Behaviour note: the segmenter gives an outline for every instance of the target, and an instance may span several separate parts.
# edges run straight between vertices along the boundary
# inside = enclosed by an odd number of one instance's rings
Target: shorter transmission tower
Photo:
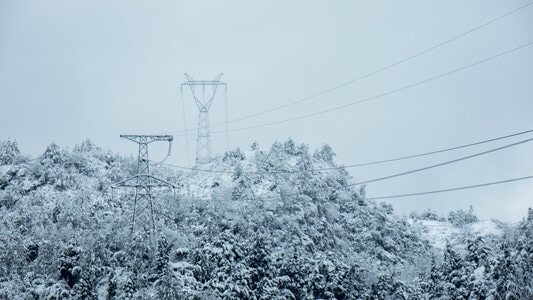
[[[169,142],[169,153],[170,155],[171,144],[173,140],[173,136],[169,135],[120,135],[120,137],[133,141],[139,145],[138,163],[137,174],[116,184],[116,186],[125,187],[135,187],[135,197],[133,209],[133,214],[131,222],[131,233],[130,242],[134,237],[136,232],[140,232],[148,234],[155,240],[157,240],[157,235],[151,187],[167,187],[176,188],[174,185],[162,179],[155,177],[150,174],[150,166],[148,152],[148,144],[158,141],[165,141]]]
[[[181,88],[182,102],[183,100],[183,86],[189,86],[199,111],[198,129],[196,155],[196,165],[208,163],[211,159],[212,154],[211,149],[210,129],[209,120],[209,110],[215,97],[218,86],[224,86],[227,94],[227,84],[219,80],[224,73],[219,74],[214,80],[195,80],[185,72],[185,74],[187,81],[181,84]],[[195,86],[202,86],[202,99],[198,98],[195,92]],[[207,100],[206,95],[206,86],[212,87],[212,94]]]

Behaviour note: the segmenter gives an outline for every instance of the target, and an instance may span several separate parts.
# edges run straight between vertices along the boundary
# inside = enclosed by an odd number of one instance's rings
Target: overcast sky
[[[223,93],[218,93],[210,112],[212,124],[233,120],[303,99],[368,74],[432,47],[525,5],[528,1],[155,1],[0,1],[0,140],[17,139],[22,153],[39,156],[52,141],[69,150],[87,137],[102,148],[128,155],[137,155],[136,144],[118,138],[120,134],[175,133],[172,157],[166,162],[184,166],[193,166],[196,137],[177,134],[196,127],[198,112],[188,91],[181,103],[180,88],[185,72],[200,80],[210,80],[223,71],[222,81],[228,84],[227,104]],[[230,133],[224,133],[225,126],[212,127],[213,153],[222,153],[230,148],[248,149],[255,140],[266,150],[275,141],[284,141],[291,136],[298,144],[305,143],[313,150],[327,142],[337,154],[336,161],[346,165],[391,158],[452,147],[533,129],[533,44],[452,74],[356,105],[298,120],[244,130],[239,129],[302,116],[344,105],[408,86],[533,42],[533,4],[413,59],[354,83],[288,107],[229,124]],[[367,185],[367,196],[382,196],[458,187],[533,175],[533,141],[451,165]],[[533,179],[506,184],[441,194],[388,200],[400,215],[430,208],[445,216],[449,210],[466,209],[472,204],[479,218],[519,222],[533,204]],[[393,174],[462,157],[533,137],[529,134],[457,151],[394,163],[348,169],[356,182]],[[166,145],[150,147],[150,156],[155,160],[165,157]]]

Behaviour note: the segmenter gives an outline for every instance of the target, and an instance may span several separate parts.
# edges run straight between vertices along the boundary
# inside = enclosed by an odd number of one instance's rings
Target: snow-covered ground
[[[444,249],[447,241],[453,240],[453,238],[458,236],[461,230],[447,222],[434,221],[426,220],[422,220],[418,222],[424,227],[423,234],[424,238],[428,239],[432,245],[436,248],[440,249]]]
[[[410,219],[410,223],[416,226],[417,224],[422,226],[423,237],[429,240],[432,246],[438,249],[444,249],[448,241],[453,245],[461,244],[468,236],[497,237],[503,236],[505,232],[505,228],[503,224],[493,220],[484,220],[469,224],[461,228],[453,225],[445,221],[421,220],[414,221]]]
[[[505,230],[502,226],[502,224],[496,221],[492,220],[483,220],[485,221],[480,221],[469,225],[468,228],[470,231],[472,233],[483,236],[496,236],[500,237],[503,236]]]

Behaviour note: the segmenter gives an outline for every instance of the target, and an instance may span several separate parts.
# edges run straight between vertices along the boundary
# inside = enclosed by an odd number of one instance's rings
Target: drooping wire
[[[282,109],[323,95],[352,84],[362,80],[406,62],[429,52],[447,44],[493,23],[508,16],[525,8],[532,4],[533,2],[530,2],[526,4],[498,17],[490,20],[476,27],[466,31],[460,34],[417,53],[386,66],[362,76],[344,83],[309,96],[299,99],[295,101],[260,112],[248,115],[229,121],[231,123],[251,118]],[[224,123],[219,123],[211,125],[214,126],[220,125]]]
[[[227,86],[226,84],[225,87],[225,115],[226,119],[225,121],[226,129],[225,127],[226,133],[226,151],[229,151],[230,144],[229,137],[229,118],[228,105]]]
[[[447,44],[498,21],[531,5],[533,2],[529,2],[511,11],[493,19],[453,37],[428,48],[398,61],[362,76],[317,93],[291,102],[286,104],[271,108],[267,110],[237,118],[229,121],[212,124],[211,127],[219,126],[224,124],[236,122],[272,112],[312,99],[357,82],[389,69],[432,51]],[[186,130],[184,131],[178,131],[173,133],[189,132]],[[189,130],[191,131],[194,131],[194,128]]]
[[[380,181],[397,177],[403,176],[414,173],[424,171],[430,169],[435,168],[454,163],[468,159],[483,155],[501,150],[532,141],[533,138],[524,140],[486,151],[467,156],[452,160],[437,164],[404,172],[391,175],[370,180],[368,180],[352,184],[349,186],[355,186]]]
[[[240,131],[264,127],[280,124],[307,118],[339,110],[366,102],[374,100],[409,89],[410,88],[425,84],[432,81],[442,78],[475,66],[494,59],[529,46],[533,44],[533,41],[498,54],[462,67],[453,70],[415,83],[373,96],[349,103],[328,109],[296,117],[251,126],[233,129],[230,132]],[[225,133],[225,131],[213,131],[212,134],[221,133]]]
[[[344,166],[344,168],[360,167],[363,166],[374,165],[403,160],[431,155],[460,149],[474,146],[495,141],[517,136],[533,132],[533,129],[524,131],[508,135],[490,139],[477,142],[460,146],[453,147],[434,151],[428,152],[412,155],[401,157],[364,163],[349,165]]]
[[[370,200],[377,200],[384,199],[399,198],[416,196],[448,192],[461,190],[477,188],[487,186],[500,184],[529,179],[533,179],[533,175],[523,177],[504,180],[500,181],[492,182],[481,184],[452,188],[437,190],[421,192],[405,194],[393,195],[386,196],[368,197],[365,199]]]
[[[443,193],[448,192],[461,190],[478,188],[488,186],[501,184],[530,179],[533,179],[533,175],[528,176],[492,182],[480,184],[458,187],[436,190],[413,193],[405,194],[392,195],[388,196],[368,197],[364,198],[367,200],[376,200],[394,198],[398,198],[416,196],[431,194]],[[193,200],[187,200],[181,201],[187,203],[192,203],[200,201],[219,201],[223,202],[254,201],[261,201],[265,202],[272,201],[284,201],[284,199],[279,197],[265,198],[243,198],[236,200],[231,199],[209,198],[196,198]]]
[[[188,132],[188,126],[186,118],[186,110],[185,103],[183,95],[183,87],[184,86],[180,85],[180,91],[182,107],[182,115],[184,124],[185,132]],[[187,160],[188,164],[191,164],[191,159],[189,141],[189,136],[187,135],[183,138],[185,139],[185,143],[187,156]]]
[[[415,158],[436,154],[470,147],[483,144],[513,137],[526,134],[533,132],[533,129],[524,131],[494,138],[459,146],[428,152],[396,158],[357,164],[346,165],[335,167],[319,168],[311,170],[314,172],[334,170],[358,167],[364,166],[381,164],[391,162]],[[193,168],[171,164],[163,164],[170,167],[188,170],[201,172],[231,174],[235,171],[213,170],[207,169]],[[253,172],[243,171],[244,174],[269,174],[292,173],[298,173],[298,171],[269,171]]]
[[[155,166],[163,164],[167,160],[169,156],[171,156],[172,145],[172,141],[168,141],[169,145],[167,154],[162,161],[158,162],[151,160],[148,161],[154,164],[152,165]]]

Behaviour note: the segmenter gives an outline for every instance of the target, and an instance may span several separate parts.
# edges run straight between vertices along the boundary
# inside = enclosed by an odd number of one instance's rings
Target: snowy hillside
[[[495,238],[497,239],[503,237],[507,230],[506,226],[500,222],[493,220],[478,221],[464,226],[465,227],[458,227],[446,221],[428,220],[423,220],[417,221],[409,220],[411,224],[416,223],[422,226],[422,236],[428,240],[434,248],[444,250],[447,242],[456,246],[464,245],[464,241],[471,236],[478,236],[487,239]]]
[[[167,188],[152,188],[156,234],[138,230],[132,238],[130,227],[135,196],[133,188],[113,188],[117,183],[136,174],[136,161],[100,149],[87,140],[68,151],[51,144],[41,156],[34,158],[22,156],[14,142],[0,142],[0,299],[450,299],[498,299],[509,296],[527,300],[532,294],[533,210],[529,212],[528,218],[503,236],[497,223],[472,221],[472,215],[456,212],[451,220],[455,227],[437,222],[422,221],[410,222],[395,215],[391,206],[366,200],[363,190],[354,190],[349,184],[352,180],[346,171],[335,164],[333,151],[328,145],[313,151],[290,140],[272,145],[269,150],[261,150],[256,144],[248,151],[232,150],[195,170],[182,170],[167,166],[154,166],[151,173],[177,186],[175,192]],[[433,259],[441,253],[442,259]]]

